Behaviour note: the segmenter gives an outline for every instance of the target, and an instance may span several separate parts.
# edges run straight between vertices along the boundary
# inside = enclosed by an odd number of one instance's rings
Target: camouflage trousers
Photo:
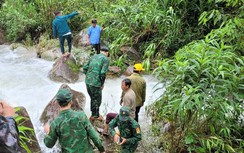
[[[134,153],[138,145],[139,144],[135,144],[133,145],[122,145],[121,152],[122,153]]]
[[[102,98],[102,92],[101,87],[96,87],[86,84],[88,94],[89,94],[91,100],[90,109],[92,113],[91,117],[92,116],[95,117],[99,117],[99,108],[101,104]]]

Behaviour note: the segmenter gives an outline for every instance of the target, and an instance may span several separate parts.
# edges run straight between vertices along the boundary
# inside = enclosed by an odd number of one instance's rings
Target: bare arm
[[[86,45],[90,45],[90,38],[88,34],[87,33],[86,40]]]
[[[0,114],[1,114],[5,117],[13,117],[15,113],[15,112],[14,108],[9,105],[4,101],[0,101]]]

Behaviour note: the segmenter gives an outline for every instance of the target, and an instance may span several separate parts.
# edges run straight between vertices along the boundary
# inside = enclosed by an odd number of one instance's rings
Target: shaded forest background
[[[212,152],[243,152],[244,146],[244,64],[244,0],[143,0],[68,0],[0,0],[1,7],[0,26],[5,32],[8,41],[35,45],[39,43],[41,35],[45,37],[48,42],[52,37],[51,23],[54,17],[53,12],[58,9],[65,14],[75,11],[81,11],[79,15],[69,22],[73,33],[77,33],[81,30],[87,28],[90,24],[91,19],[96,18],[101,26],[105,26],[102,38],[109,46],[112,52],[112,59],[119,65],[127,56],[119,54],[119,48],[126,45],[135,48],[143,58],[143,64],[146,69],[154,74],[164,85],[166,91],[150,108],[153,119],[152,132],[161,138],[160,148],[165,152],[195,152],[199,153]],[[167,132],[161,130],[162,126],[169,123],[171,129]]]

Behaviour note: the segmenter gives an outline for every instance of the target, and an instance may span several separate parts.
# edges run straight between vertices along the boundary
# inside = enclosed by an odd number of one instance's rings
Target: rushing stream
[[[37,58],[33,51],[27,51],[23,48],[18,48],[14,50],[10,50],[10,46],[6,45],[0,45],[0,73],[1,71],[0,80],[0,99],[4,99],[13,106],[24,106],[29,114],[35,129],[36,134],[39,140],[43,140],[39,137],[43,137],[43,128],[40,124],[39,119],[43,110],[52,98],[54,97],[62,83],[55,82],[51,81],[48,77],[48,73],[51,69],[54,62],[52,62]],[[119,78],[113,79],[106,79],[105,85],[103,91],[103,95],[102,104],[100,110],[100,112],[104,117],[107,112],[118,112],[120,107],[119,103],[121,91],[120,85],[123,77]],[[159,82],[150,75],[142,76],[146,79],[147,85],[147,93],[145,105],[141,110],[140,115],[139,123],[146,124],[142,121],[145,115],[145,106],[151,103],[162,94],[162,90],[160,91],[154,92],[155,88],[154,86]],[[86,98],[85,112],[89,118],[90,114],[90,99],[86,90],[84,79],[84,75],[81,75],[79,81],[73,84],[67,84],[74,90],[79,91],[85,94]],[[52,149],[46,148],[43,144],[43,142],[39,142],[43,152],[53,152]]]

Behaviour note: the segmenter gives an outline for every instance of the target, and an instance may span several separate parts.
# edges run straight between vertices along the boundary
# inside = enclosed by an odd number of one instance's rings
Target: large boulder
[[[117,66],[109,66],[109,67],[108,71],[106,75],[108,78],[112,78],[119,77],[121,74],[121,69]]]
[[[133,48],[129,46],[122,46],[120,49],[121,53],[120,51],[120,54],[126,54],[127,56],[125,63],[128,65],[134,64],[136,62],[140,62],[142,60],[141,57],[140,53]]]
[[[50,102],[48,104],[44,110],[42,114],[40,119],[41,123],[45,123],[44,124],[48,122],[50,123],[52,120],[58,116],[60,107],[56,100],[55,95]],[[84,110],[86,99],[84,94],[80,92],[76,91],[72,89],[66,84],[62,84],[60,88],[61,89],[69,89],[73,95],[72,101],[73,103],[71,107],[73,110],[82,111]]]
[[[32,131],[26,130],[24,131],[25,135],[25,137],[27,137],[31,140],[25,142],[28,147],[29,148],[31,152],[36,153],[41,152],[41,149],[37,140],[37,139],[34,128],[28,113],[24,107],[17,107],[16,110],[17,108],[16,114],[18,114],[23,119],[19,120],[18,126],[19,130],[20,128],[22,129],[26,129],[23,127],[26,127],[34,130]],[[24,152],[26,151],[22,151],[20,152]],[[19,133],[22,134],[24,133]]]
[[[53,67],[49,73],[49,78],[54,81],[62,82],[67,83],[72,83],[76,82],[79,78],[78,70],[74,69],[76,68],[76,63],[71,54],[68,58],[67,58],[63,56],[57,59],[53,65]]]
[[[25,46],[21,44],[17,43],[14,43],[9,46],[11,50],[12,50],[14,54],[19,55],[14,57],[15,59],[15,61],[25,61],[31,58],[34,58],[36,55],[32,48],[28,48]]]
[[[87,30],[88,29],[84,29],[80,31],[79,34],[74,37],[73,42],[74,46],[77,47],[85,47],[86,45]]]
[[[87,61],[88,63],[88,61],[90,57],[91,51],[91,47],[89,46],[90,47],[86,47],[74,48],[72,49],[72,53],[74,58],[76,62],[77,63],[81,66],[83,66]]]
[[[132,65],[131,65],[128,67],[127,68],[123,74],[126,76],[130,76],[133,72],[133,70],[134,66]]]
[[[38,54],[39,57],[43,59],[51,61],[55,61],[57,59],[62,56],[62,54],[59,48],[54,48],[49,50],[48,50],[41,53],[40,55]]]

